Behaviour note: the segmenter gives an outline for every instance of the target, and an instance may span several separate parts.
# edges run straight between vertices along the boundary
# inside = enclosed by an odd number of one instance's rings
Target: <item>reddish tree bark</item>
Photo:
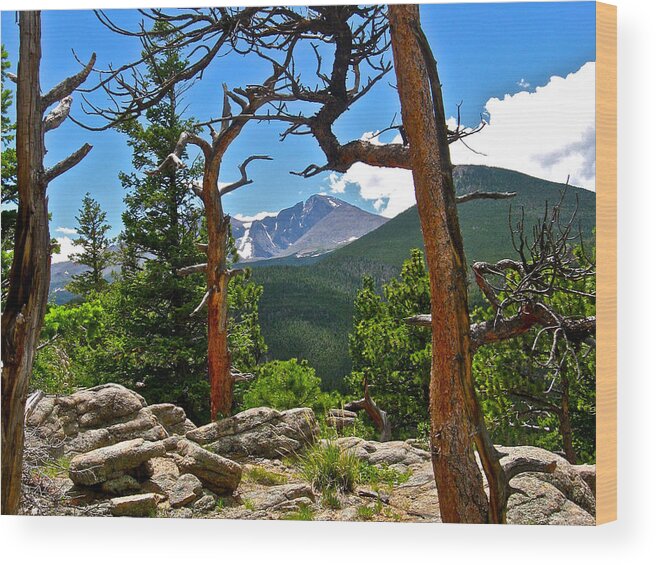
[[[390,5],[389,12],[392,46],[404,127],[408,139],[411,165],[430,278],[432,326],[432,356],[430,392],[431,443],[433,464],[442,518],[445,522],[485,523],[503,521],[503,509],[505,505],[505,479],[486,431],[473,386],[465,259],[459,225],[441,90],[432,55],[420,26],[419,9],[417,5]],[[490,486],[490,503],[486,497],[481,474],[474,455],[474,443],[478,449]]]

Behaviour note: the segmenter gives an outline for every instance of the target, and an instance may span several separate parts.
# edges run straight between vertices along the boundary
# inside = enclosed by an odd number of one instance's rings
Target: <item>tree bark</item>
[[[442,97],[435,64],[420,26],[418,5],[389,5],[389,16],[393,56],[404,127],[408,140],[417,203],[424,240],[430,280],[432,325],[432,358],[430,392],[431,446],[433,465],[443,521],[472,523],[503,522],[505,502],[505,478],[485,428],[473,385],[465,258],[458,219]],[[490,503],[486,496],[481,475],[474,454],[475,443],[490,485]]]
[[[9,291],[2,319],[2,514],[16,514],[19,510],[23,452],[25,406],[35,350],[45,313],[50,275],[50,240],[46,191],[47,185],[43,163],[45,153],[40,88],[39,70],[41,55],[41,35],[40,12],[23,11],[19,13],[20,39],[17,88],[17,125],[16,136],[18,200],[18,214],[15,236],[15,250],[9,280]]]
[[[228,287],[229,279],[227,265],[227,249],[229,233],[229,218],[224,214],[218,186],[219,165],[212,159],[206,162],[203,180],[203,198],[208,234],[207,261],[206,277],[209,295],[207,300],[208,314],[208,371],[210,386],[210,413],[213,421],[219,413],[229,417],[232,408],[233,390],[234,382],[230,371],[231,362],[228,344]],[[216,159],[220,164],[220,155]]]
[[[571,423],[569,389],[569,380],[566,367],[561,374],[561,384],[562,388],[561,403],[561,409],[558,416],[563,445],[563,449],[566,458],[572,465],[576,464],[577,457],[573,444],[573,433]]]

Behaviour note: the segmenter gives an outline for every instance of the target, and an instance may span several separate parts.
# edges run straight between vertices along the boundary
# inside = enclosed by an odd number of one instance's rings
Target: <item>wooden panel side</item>
[[[597,248],[597,415],[596,420],[597,448],[596,456],[597,524],[602,524],[617,519],[617,308],[616,304],[617,286],[617,11],[615,6],[597,3],[596,8],[596,138]]]

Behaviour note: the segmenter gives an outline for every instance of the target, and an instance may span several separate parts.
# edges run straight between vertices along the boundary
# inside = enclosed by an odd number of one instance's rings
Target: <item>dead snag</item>
[[[45,133],[58,127],[68,116],[71,105],[70,95],[87,77],[95,62],[95,54],[79,73],[64,80],[42,96],[40,89],[41,31],[40,11],[21,11],[19,15],[20,41],[17,79],[16,132],[18,203],[14,253],[9,279],[9,288],[2,320],[2,514],[17,514],[20,502],[21,476],[23,456],[25,407],[36,346],[44,319],[50,281],[51,252],[48,219],[48,203],[46,193],[49,182],[80,162],[92,148],[87,144],[49,169],[44,168],[45,144]],[[58,105],[46,114],[52,104]]]
[[[432,331],[432,360],[430,390],[431,443],[433,463],[442,517],[445,522],[502,522],[504,518],[505,494],[505,478],[486,431],[473,385],[465,260],[458,218],[441,89],[434,60],[420,26],[419,10],[417,5],[390,5],[389,12],[392,46],[404,127],[408,140],[417,202],[425,244],[431,291]],[[489,504],[473,449],[474,443],[478,449],[490,487]]]

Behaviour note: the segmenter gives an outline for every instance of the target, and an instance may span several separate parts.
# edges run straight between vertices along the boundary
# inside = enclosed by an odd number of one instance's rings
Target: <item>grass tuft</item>
[[[316,444],[308,449],[299,457],[298,462],[301,476],[316,489],[323,492],[329,490],[345,492],[352,492],[358,481],[360,462],[353,452],[348,450],[344,451],[334,442],[329,441]]]
[[[282,516],[282,520],[305,521],[314,521],[314,510],[308,505],[301,505],[297,511],[290,512]]]

